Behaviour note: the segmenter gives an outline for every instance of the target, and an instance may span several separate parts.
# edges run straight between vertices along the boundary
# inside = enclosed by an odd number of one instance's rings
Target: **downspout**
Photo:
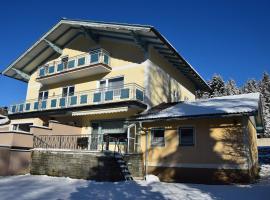
[[[145,132],[146,136],[144,137],[146,137],[145,142],[145,150],[144,163],[145,179],[146,179],[148,168],[148,130],[143,128],[142,123],[142,122],[139,123],[140,129],[140,130]]]

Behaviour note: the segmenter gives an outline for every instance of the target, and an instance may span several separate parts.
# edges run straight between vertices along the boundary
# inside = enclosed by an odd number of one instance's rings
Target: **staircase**
[[[133,179],[133,178],[130,172],[129,171],[128,167],[126,162],[124,161],[123,156],[121,153],[116,153],[115,151],[114,157],[119,166],[121,173],[127,182],[128,181],[132,181]]]

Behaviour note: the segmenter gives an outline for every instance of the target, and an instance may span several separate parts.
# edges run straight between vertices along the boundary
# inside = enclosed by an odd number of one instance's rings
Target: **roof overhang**
[[[158,51],[158,53],[168,60],[168,62],[181,71],[181,72],[195,83],[197,89],[206,90],[210,89],[208,85],[205,81],[199,74],[176,50],[154,27],[147,25],[124,24],[116,23],[99,22],[80,20],[72,20],[62,19],[45,34],[35,43],[18,58],[7,67],[2,73],[2,74],[28,83],[28,77],[35,71],[37,67],[60,55],[62,49],[69,44],[80,35],[82,34],[86,35],[94,40],[105,38],[135,43],[143,49],[144,47],[149,45]]]

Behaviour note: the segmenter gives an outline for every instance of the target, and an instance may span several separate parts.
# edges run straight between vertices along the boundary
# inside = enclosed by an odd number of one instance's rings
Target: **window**
[[[99,84],[99,87],[102,89],[106,87],[106,80],[101,80]]]
[[[39,98],[37,99],[41,100],[45,100],[48,99],[48,91],[40,91],[39,94]]]
[[[144,99],[143,91],[139,90],[140,89],[136,89],[136,99],[141,101],[145,100]]]
[[[86,104],[87,102],[87,97],[89,96],[85,95],[81,95],[80,98],[80,104]]]
[[[85,63],[85,57],[82,57],[78,59],[78,66],[84,65]]]
[[[108,80],[108,87],[113,88],[122,88],[124,85],[124,77],[116,77],[118,78],[113,78]]]
[[[41,67],[39,70],[39,76],[42,77],[40,76],[45,76],[45,67]]]
[[[90,62],[93,63],[97,63],[99,59],[99,53],[94,53],[90,55]]]
[[[63,71],[64,68],[63,63],[61,63],[57,65],[57,71],[59,72]]]
[[[179,140],[180,147],[181,146],[193,146],[195,141],[194,134],[194,128],[192,127],[179,127],[178,129],[179,137],[180,142]]]
[[[55,67],[53,66],[49,66],[48,70],[49,74],[50,74],[54,73]]]
[[[109,56],[105,54],[104,55],[104,63],[108,65],[109,63]]]
[[[75,87],[73,86],[70,86],[62,88],[62,97],[73,96],[75,91]]]
[[[25,110],[28,111],[30,110],[30,106],[31,104],[30,103],[26,103],[25,106]]]
[[[67,63],[68,68],[72,68],[75,67],[75,60],[72,60],[68,61],[68,65]]]
[[[163,128],[155,128],[151,129],[151,146],[159,146],[164,147],[165,145],[165,141],[164,137],[165,129]]]

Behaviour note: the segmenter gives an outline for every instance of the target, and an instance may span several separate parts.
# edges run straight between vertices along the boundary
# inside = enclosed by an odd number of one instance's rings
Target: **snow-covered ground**
[[[259,183],[247,185],[214,185],[192,184],[170,183],[163,183],[153,176],[149,176],[147,181],[125,182],[116,182],[112,183],[108,182],[98,182],[58,177],[40,176],[24,175],[20,176],[0,177],[0,200],[33,200],[70,199],[74,200],[95,199],[117,200],[128,199],[149,199],[153,200],[168,199],[179,199],[183,200],[200,199],[227,199],[231,200],[238,199],[258,199],[262,200],[266,199],[270,199],[270,165],[263,165],[260,173],[262,177]]]

